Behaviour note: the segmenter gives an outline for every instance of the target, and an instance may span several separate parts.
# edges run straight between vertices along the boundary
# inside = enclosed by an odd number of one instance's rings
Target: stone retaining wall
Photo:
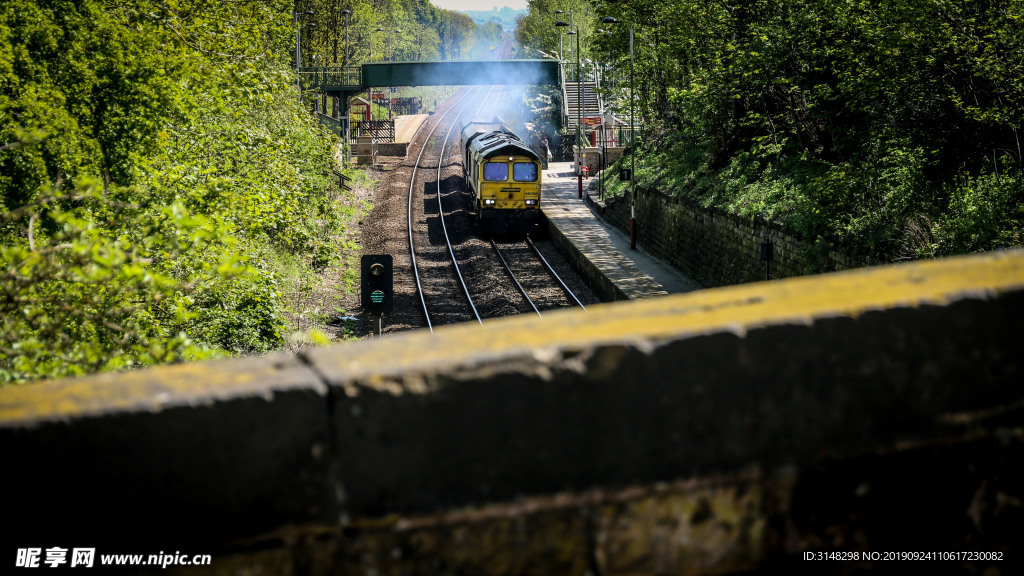
[[[812,261],[804,241],[782,229],[779,225],[759,219],[745,218],[716,209],[702,207],[691,201],[656,191],[638,191],[636,213],[639,245],[677,268],[704,287],[713,287],[767,280],[799,276],[814,272],[829,272],[861,267],[872,263],[862,259],[850,258],[833,249]],[[624,196],[604,200],[595,200],[594,204],[599,213],[617,227],[629,233],[630,203]],[[773,260],[766,269],[766,263],[761,260],[761,244],[771,242],[773,246]]]

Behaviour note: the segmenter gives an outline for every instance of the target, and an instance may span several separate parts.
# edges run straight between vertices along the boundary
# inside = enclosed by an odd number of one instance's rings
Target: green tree
[[[0,7],[0,198],[5,210],[0,226],[0,289],[4,328],[0,341],[0,382],[15,382],[226,354],[262,352],[281,345],[284,313],[279,259],[297,257],[309,271],[336,261],[345,248],[333,233],[347,215],[332,181],[332,141],[297,104],[289,57],[293,35],[289,2],[262,0],[225,4],[206,0],[148,1],[126,4],[97,0],[11,0]]]

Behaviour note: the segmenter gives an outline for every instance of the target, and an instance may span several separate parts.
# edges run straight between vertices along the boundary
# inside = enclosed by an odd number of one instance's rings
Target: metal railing
[[[337,186],[340,190],[347,191],[351,191],[351,187],[349,184],[352,179],[348,176],[341,172],[332,169],[332,173],[337,179]]]
[[[375,142],[395,142],[395,124],[393,120],[363,120],[352,122],[352,137],[365,136],[372,136]]]
[[[342,121],[321,113],[317,112],[316,117],[319,122],[329,130],[340,137],[344,137],[344,127]]]
[[[308,90],[321,90],[333,88],[347,88],[356,89],[362,86],[362,66],[333,66],[331,67],[303,67],[298,70],[303,89]]]

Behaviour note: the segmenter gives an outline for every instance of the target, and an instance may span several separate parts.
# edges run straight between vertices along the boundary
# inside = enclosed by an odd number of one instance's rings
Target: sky
[[[455,10],[490,10],[496,7],[508,6],[514,9],[522,9],[526,8],[527,4],[526,0],[429,0],[433,5],[440,8]]]

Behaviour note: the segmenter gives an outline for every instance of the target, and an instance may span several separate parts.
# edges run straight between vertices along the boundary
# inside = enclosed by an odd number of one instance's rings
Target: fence
[[[330,87],[359,87],[362,81],[361,66],[339,66],[337,67],[306,67],[300,68],[299,75],[304,90],[323,90]]]
[[[396,137],[395,130],[395,124],[393,120],[361,120],[352,123],[352,137],[365,136],[372,136],[375,142],[394,142]]]
[[[317,120],[330,131],[340,137],[344,137],[344,128],[341,121],[330,116],[318,112],[316,115]]]

